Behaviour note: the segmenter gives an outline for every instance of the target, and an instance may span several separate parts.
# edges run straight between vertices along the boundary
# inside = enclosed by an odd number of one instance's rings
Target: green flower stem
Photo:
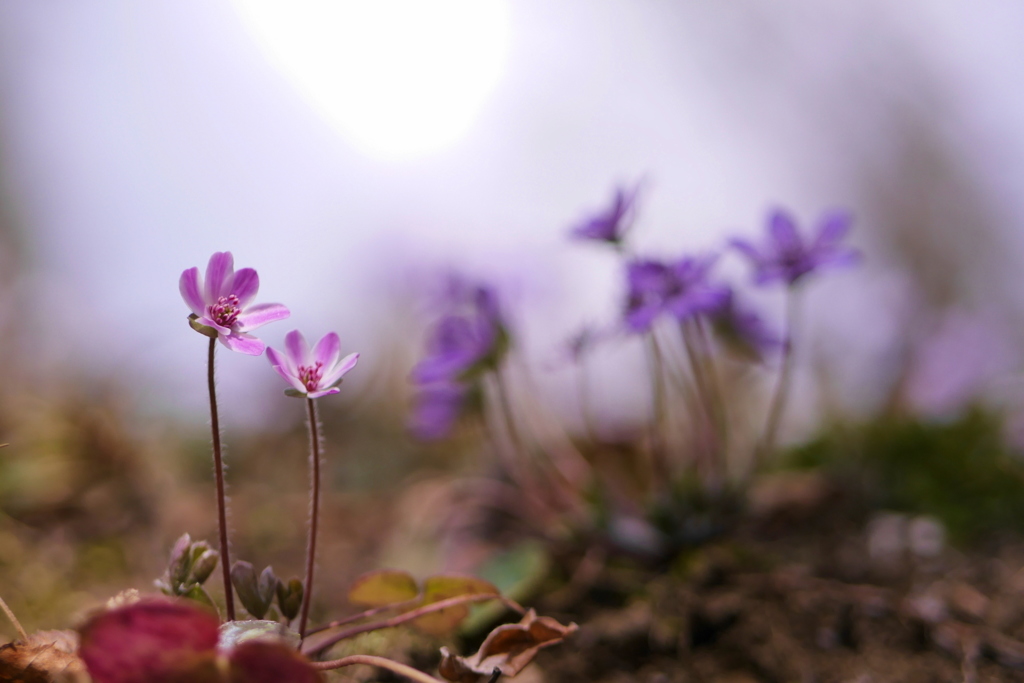
[[[305,580],[298,630],[301,639],[305,637],[308,616],[311,600],[313,584],[318,521],[320,489],[320,441],[318,427],[318,419],[314,399],[307,398],[307,412],[309,427],[311,470],[311,489],[309,534],[307,545]]]
[[[215,381],[215,358],[216,338],[211,338],[209,343],[208,362],[208,382],[210,401],[211,422],[218,516],[220,555],[225,597],[227,621],[235,621],[234,603],[230,573],[230,565],[224,473]]]

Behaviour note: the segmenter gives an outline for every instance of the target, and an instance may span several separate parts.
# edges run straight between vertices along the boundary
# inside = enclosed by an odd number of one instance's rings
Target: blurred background
[[[863,266],[822,279],[809,289],[795,401],[783,433],[790,442],[811,433],[824,415],[863,419],[895,403],[936,419],[949,420],[980,398],[1006,413],[1010,439],[1024,404],[1024,291],[1017,266],[1024,254],[1024,94],[1014,75],[1024,60],[1024,6],[1011,0],[972,3],[866,0],[705,3],[465,0],[350,2],[322,0],[0,2],[0,307],[2,440],[13,444],[0,453],[0,561],[10,575],[3,595],[35,625],[51,626],[98,595],[118,591],[128,576],[156,576],[172,539],[185,530],[214,541],[206,427],[205,341],[189,329],[176,282],[181,272],[223,249],[261,273],[260,300],[287,303],[293,317],[259,334],[274,347],[296,326],[312,338],[337,329],[345,349],[363,353],[326,426],[338,499],[334,556],[361,557],[378,532],[401,516],[394,510],[353,531],[343,515],[423,468],[444,465],[444,452],[424,452],[405,435],[409,371],[420,353],[430,308],[420,293],[452,269],[494,281],[501,290],[520,350],[549,406],[571,429],[580,412],[559,346],[585,322],[613,322],[624,297],[620,267],[600,249],[567,243],[567,229],[608,202],[616,185],[644,182],[635,235],[639,252],[666,255],[720,249],[729,235],[760,236],[768,209],[785,205],[809,228],[830,207],[850,208],[856,218],[852,241],[865,255]],[[241,548],[297,570],[305,483],[302,413],[265,362],[221,350],[218,370]],[[647,416],[642,353],[622,343],[600,351],[594,366],[595,409],[605,420],[629,424]],[[744,263],[727,254],[721,268],[739,283],[747,277]],[[781,299],[769,292],[758,299],[769,318],[781,319]],[[337,572],[336,584],[368,566],[363,559]],[[275,511],[281,504],[296,509],[292,530]]]

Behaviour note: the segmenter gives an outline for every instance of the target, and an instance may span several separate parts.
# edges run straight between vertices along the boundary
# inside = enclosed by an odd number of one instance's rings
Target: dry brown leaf
[[[78,638],[77,633],[70,631],[41,631],[33,634],[25,641],[16,641],[0,646],[0,682],[7,683],[85,683],[89,680],[84,664],[77,656]]]
[[[566,626],[549,617],[538,617],[531,608],[519,623],[502,625],[494,629],[487,637],[476,654],[465,658],[452,654],[445,648],[441,648],[442,660],[439,666],[439,673],[453,683],[476,683],[485,677],[489,678],[497,668],[505,676],[513,677],[530,663],[540,649],[559,643],[579,628],[574,622]]]

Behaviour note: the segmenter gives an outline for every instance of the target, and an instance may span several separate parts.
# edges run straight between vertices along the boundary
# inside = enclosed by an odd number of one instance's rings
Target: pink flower
[[[289,395],[314,398],[340,392],[337,386],[345,374],[355,367],[359,357],[357,352],[341,358],[339,336],[333,332],[328,333],[311,349],[302,334],[296,329],[285,335],[285,353],[272,348],[267,348],[267,356],[274,368],[293,388],[286,391]]]
[[[233,266],[233,258],[231,252],[217,252],[212,255],[207,266],[205,284],[200,277],[198,266],[185,270],[180,277],[179,286],[182,297],[193,313],[192,324],[195,329],[209,336],[216,336],[228,349],[255,356],[262,355],[266,345],[248,332],[268,323],[289,318],[290,312],[283,304],[271,303],[251,305],[259,287],[258,273],[253,268],[244,268],[236,272]]]

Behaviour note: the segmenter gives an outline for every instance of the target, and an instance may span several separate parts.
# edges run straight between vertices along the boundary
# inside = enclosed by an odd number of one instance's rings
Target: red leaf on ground
[[[319,672],[312,668],[309,662],[294,650],[281,644],[263,641],[249,641],[238,645],[230,654],[230,673],[228,679],[229,683],[320,683],[322,678]]]
[[[216,662],[219,623],[216,615],[190,604],[157,598],[143,600],[131,605],[101,613],[91,619],[80,629],[81,643],[79,654],[96,683],[201,683],[222,681]]]

